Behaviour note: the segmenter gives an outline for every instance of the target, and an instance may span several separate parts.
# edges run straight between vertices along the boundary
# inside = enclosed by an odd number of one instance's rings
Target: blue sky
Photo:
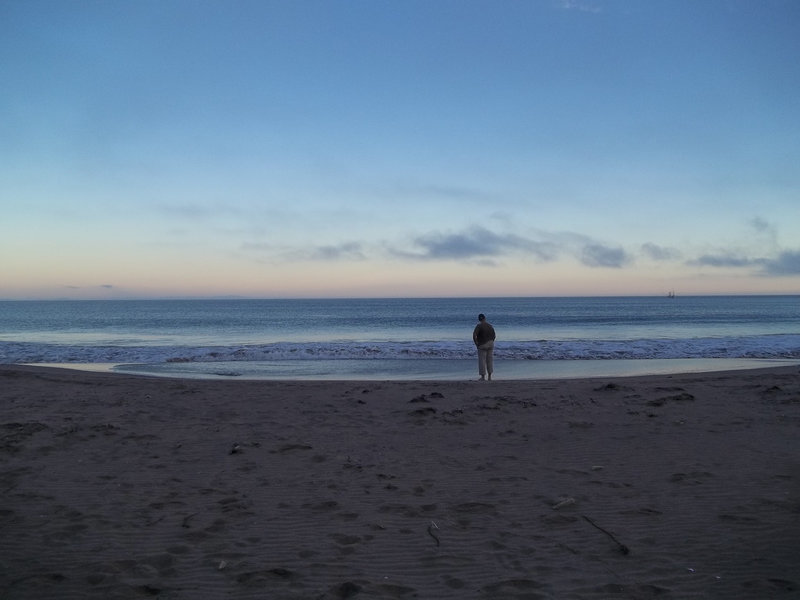
[[[572,295],[800,293],[800,3],[790,0],[625,1],[621,0],[442,1],[434,0],[136,1],[4,0],[0,1],[0,298],[106,298],[238,295],[251,297]]]

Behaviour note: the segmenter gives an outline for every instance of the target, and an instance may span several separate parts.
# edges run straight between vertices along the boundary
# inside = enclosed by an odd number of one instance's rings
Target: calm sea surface
[[[453,378],[472,377],[475,367],[471,332],[481,311],[497,329],[496,375],[516,378],[618,374],[771,365],[781,361],[800,362],[800,296],[738,296],[682,297],[425,299],[43,301],[0,301],[0,363],[116,364],[115,370],[168,375],[263,378]]]

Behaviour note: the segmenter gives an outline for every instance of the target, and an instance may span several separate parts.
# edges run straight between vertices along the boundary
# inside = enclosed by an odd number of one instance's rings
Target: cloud
[[[487,230],[481,229],[475,229],[470,232],[451,234],[429,234],[418,237],[415,241],[416,245],[423,247],[425,258],[438,259],[464,259],[499,255],[507,243],[502,237]]]
[[[393,186],[379,190],[377,193],[388,197],[405,199],[412,198],[428,198],[439,201],[444,201],[482,203],[496,199],[494,195],[478,188],[434,183],[419,183],[412,181],[396,182]]]
[[[653,243],[646,243],[641,246],[641,251],[650,258],[654,260],[661,261],[673,260],[680,257],[680,251],[676,249],[657,245]]]
[[[172,218],[189,219],[203,219],[217,216],[220,211],[218,208],[210,207],[197,203],[187,203],[180,204],[162,204],[155,207],[158,211]]]
[[[484,201],[492,197],[485,192],[477,189],[457,186],[430,184],[428,185],[422,185],[415,188],[407,188],[402,191],[408,195],[417,196],[430,196],[442,198],[446,198],[460,201],[467,200]]]
[[[760,217],[753,217],[748,223],[750,231],[746,234],[752,243],[757,243],[765,250],[765,254],[772,254],[781,250],[778,240],[778,228],[773,224]]]
[[[300,248],[293,248],[283,247],[266,243],[260,243],[246,242],[241,245],[242,250],[263,255],[268,255],[274,258],[291,261],[338,261],[361,261],[367,258],[360,243],[356,242],[345,242],[338,244],[312,246]]]
[[[738,268],[756,265],[759,261],[731,253],[722,253],[714,255],[710,254],[703,255],[695,259],[686,262],[692,266],[707,266],[721,268]]]
[[[576,11],[598,14],[602,12],[602,8],[591,2],[575,0],[561,0],[559,4],[560,8],[567,10],[578,10]]]
[[[764,259],[759,261],[765,274],[782,276],[791,275],[800,275],[800,250],[796,251],[784,251],[779,254],[777,258],[771,259]]]
[[[747,223],[749,229],[747,240],[751,246],[749,252],[740,248],[728,250],[722,249],[713,253],[704,254],[694,259],[686,261],[685,265],[718,268],[743,269],[751,269],[753,273],[765,276],[777,276],[800,275],[800,250],[792,250],[782,249],[777,241],[778,233],[777,227],[772,223],[760,217],[753,217]],[[754,248],[761,247],[760,251]]]
[[[635,256],[620,246],[610,245],[575,232],[537,230],[526,236],[510,233],[501,233],[479,225],[459,231],[449,232],[429,232],[412,238],[410,247],[403,248],[389,241],[377,246],[353,239],[339,243],[297,246],[272,244],[264,242],[245,242],[239,247],[260,262],[361,262],[383,255],[406,260],[419,261],[460,262],[489,267],[497,265],[502,258],[514,256],[542,263],[550,263],[567,256],[575,257],[584,267],[622,269],[634,262]],[[739,251],[725,249],[682,262],[688,266],[721,269],[751,269],[765,276],[800,275],[800,251],[782,251],[769,258],[749,256]],[[649,242],[641,245],[639,251],[655,261],[678,260],[683,252],[678,249]],[[99,286],[111,290],[113,286],[109,285]],[[771,227],[765,223],[767,231]]]
[[[485,260],[512,253],[520,253],[531,256],[537,260],[546,262],[554,260],[558,253],[556,246],[549,242],[535,240],[512,234],[498,234],[483,227],[475,227],[464,232],[456,233],[431,233],[416,237],[413,244],[422,251],[413,252],[394,251],[397,256],[426,260]],[[491,264],[490,260],[485,264]]]
[[[458,260],[485,261],[484,264],[493,264],[492,258],[512,254],[523,254],[541,262],[552,262],[565,253],[576,254],[581,262],[586,266],[620,268],[632,261],[630,256],[624,249],[595,242],[583,235],[567,232],[539,232],[536,239],[510,234],[499,234],[481,227],[475,227],[465,232],[444,234],[440,233],[426,234],[415,239],[415,245],[423,250],[417,253],[397,253],[403,257],[430,260]]]
[[[775,227],[765,220],[760,217],[754,217],[749,222],[751,227],[756,231],[760,233],[766,233],[771,235],[775,235]]]
[[[763,275],[776,276],[800,275],[800,250],[782,250],[773,258],[752,258],[733,253],[707,254],[687,262],[688,265],[721,268],[738,268],[759,267]]]
[[[363,260],[366,258],[362,250],[361,244],[354,242],[347,242],[337,245],[324,245],[313,248],[308,252],[307,257],[313,260]]]
[[[581,261],[584,265],[592,267],[601,267],[620,268],[630,261],[630,257],[622,248],[616,247],[611,247],[601,244],[588,244],[583,249],[581,256]]]

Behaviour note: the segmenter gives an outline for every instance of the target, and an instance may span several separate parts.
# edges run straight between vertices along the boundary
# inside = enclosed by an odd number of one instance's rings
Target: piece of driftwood
[[[594,527],[603,533],[607,535],[610,539],[616,543],[620,552],[624,555],[630,554],[629,548],[618,540],[617,540],[615,536],[608,531],[598,525],[591,519],[585,515],[580,515]]]
[[[434,532],[433,529],[438,529],[438,526],[432,521],[430,525],[427,528],[427,533],[435,540],[437,548],[439,545],[440,547],[440,541],[438,537]]]

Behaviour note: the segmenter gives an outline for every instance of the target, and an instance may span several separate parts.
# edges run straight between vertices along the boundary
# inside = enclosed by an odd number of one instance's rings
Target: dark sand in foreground
[[[800,598],[800,369],[796,366],[754,371],[579,380],[467,382],[227,381],[177,380],[0,365],[0,598],[5,600],[53,598],[269,599],[416,598],[428,599],[643,598]]]

